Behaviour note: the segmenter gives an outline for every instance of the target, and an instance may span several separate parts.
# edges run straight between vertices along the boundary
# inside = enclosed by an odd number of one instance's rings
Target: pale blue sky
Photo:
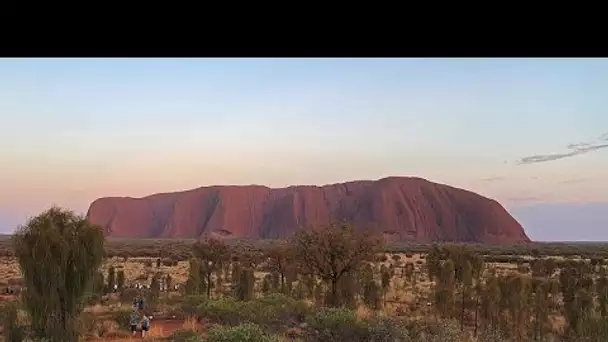
[[[1,170],[0,217],[16,217],[13,221],[38,212],[54,202],[83,212],[96,197],[112,195],[136,196],[213,184],[263,184],[273,186],[296,184],[321,184],[358,179],[375,179],[390,175],[414,175],[466,188],[497,199],[510,209],[534,203],[608,203],[608,151],[597,138],[608,132],[608,60],[528,59],[95,59],[4,59],[0,61],[0,160]],[[518,159],[534,155],[569,152],[567,144],[582,142],[595,144],[595,151],[557,160],[517,166]]]

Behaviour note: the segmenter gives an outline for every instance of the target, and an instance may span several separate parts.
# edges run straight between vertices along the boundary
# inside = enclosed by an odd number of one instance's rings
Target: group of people
[[[133,311],[129,318],[129,322],[131,330],[133,336],[136,336],[138,328],[138,325],[141,325],[141,335],[143,339],[150,328],[150,322],[153,316],[149,316],[143,313],[144,307],[144,302],[143,298],[138,297],[134,299],[133,306]],[[141,322],[138,318],[138,312],[142,311],[142,315]]]

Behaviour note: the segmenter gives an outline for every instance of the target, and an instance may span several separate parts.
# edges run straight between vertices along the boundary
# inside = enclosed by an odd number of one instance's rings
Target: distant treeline
[[[507,245],[465,244],[469,249],[478,254],[498,256],[531,256],[538,257],[549,256],[578,257],[587,259],[600,258],[604,259],[608,258],[608,242],[595,243],[591,242],[562,242],[540,243],[534,243]],[[171,258],[177,260],[188,260],[191,255],[191,248],[196,239],[140,239],[108,238],[104,244],[108,257],[156,257]],[[397,242],[387,243],[385,249],[386,253],[428,253],[434,244],[424,244]],[[272,245],[283,243],[282,240],[230,239],[224,241],[230,245],[235,245],[244,249],[263,250]],[[13,248],[9,235],[0,235],[0,256],[13,256]],[[441,245],[458,245],[458,243],[441,243]]]

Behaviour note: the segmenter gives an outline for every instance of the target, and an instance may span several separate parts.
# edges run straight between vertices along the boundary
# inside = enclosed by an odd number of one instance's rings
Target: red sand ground
[[[184,321],[180,320],[164,320],[154,321],[153,319],[152,323],[151,328],[146,337],[167,337],[176,331],[184,329]],[[133,341],[141,341],[142,339],[141,334],[138,330],[136,337],[128,336],[130,337],[115,339],[117,338],[100,338],[90,339],[91,342],[96,341],[112,342]],[[195,329],[202,334],[204,326],[200,325]]]

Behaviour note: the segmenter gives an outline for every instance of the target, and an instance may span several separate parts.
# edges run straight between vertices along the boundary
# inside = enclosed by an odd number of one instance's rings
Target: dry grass
[[[432,308],[426,305],[433,288],[433,283],[429,281],[426,272],[426,262],[425,253],[400,252],[395,254],[385,253],[386,261],[376,263],[377,269],[382,265],[395,267],[395,273],[385,297],[386,301],[380,314],[405,316],[412,318],[430,317]],[[112,265],[117,271],[121,269],[125,272],[126,285],[131,285],[137,282],[148,284],[155,272],[159,272],[164,275],[171,275],[174,284],[184,284],[187,279],[189,266],[187,261],[179,261],[175,266],[167,266],[162,264],[158,268],[156,262],[157,258],[153,256],[143,257],[114,257],[106,259],[101,267],[106,277],[108,268]],[[151,330],[148,332],[149,340],[167,336],[176,330],[189,330],[202,331],[195,317],[188,317],[182,322],[152,322]],[[12,257],[0,257],[0,286],[19,283],[20,272],[17,260]],[[104,329],[112,333],[112,338],[97,339],[97,341],[123,341],[142,340],[139,334],[134,338],[124,334],[128,332],[119,330],[114,331],[109,327]],[[500,273],[517,272],[517,263],[500,261],[487,263],[488,268],[495,268]],[[103,305],[97,305],[86,308],[86,311],[101,317],[111,312],[117,304]],[[416,282],[406,282],[400,269],[408,263],[414,264]],[[370,311],[364,306],[359,306],[356,311],[357,317],[361,319],[370,316]],[[555,330],[559,330],[564,324],[564,317],[552,317],[552,324]],[[504,255],[513,260],[529,261],[531,257],[524,255]],[[259,288],[266,272],[255,271],[257,287]],[[557,260],[567,259],[574,260],[581,260],[575,256],[568,256]],[[224,286],[227,286],[229,279],[225,279]],[[393,255],[398,255],[398,260],[394,260]]]
[[[191,316],[185,319],[183,324],[182,326],[182,330],[190,330],[197,331],[198,325],[199,325],[196,318]]]

